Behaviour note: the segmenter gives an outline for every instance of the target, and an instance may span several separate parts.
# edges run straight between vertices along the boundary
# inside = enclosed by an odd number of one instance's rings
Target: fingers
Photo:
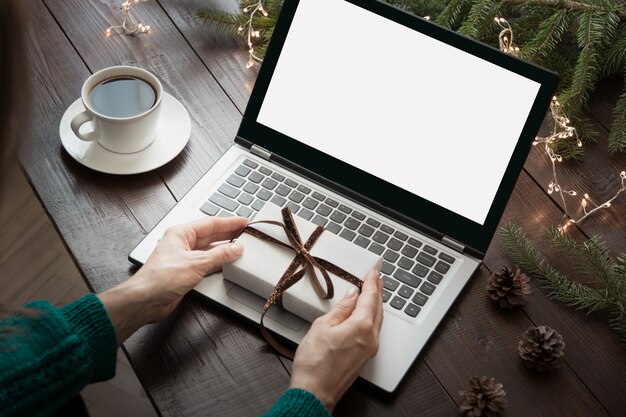
[[[196,250],[191,252],[196,266],[203,271],[204,275],[220,270],[223,265],[234,261],[242,255],[243,251],[243,245],[236,243],[230,243],[226,244],[218,245],[206,251]]]
[[[343,299],[324,316],[324,318],[330,326],[334,326],[341,323],[347,319],[352,313],[356,305],[358,297],[357,298],[358,291],[356,287],[353,287],[344,295]]]
[[[182,225],[173,227],[166,232],[181,236],[186,240],[191,249],[206,249],[212,242],[231,239],[234,236],[249,223],[249,219],[242,217],[231,217],[227,218],[215,217],[207,217]]]
[[[354,312],[352,316],[356,319],[374,319],[375,328],[379,330],[382,323],[382,286],[379,271],[371,270],[364,280],[360,296],[358,298]]]

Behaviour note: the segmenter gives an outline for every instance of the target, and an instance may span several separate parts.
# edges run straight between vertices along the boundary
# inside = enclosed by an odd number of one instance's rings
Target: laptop
[[[328,231],[383,257],[384,319],[378,353],[364,368],[359,376],[386,391],[393,392],[483,259],[559,80],[557,75],[376,0],[286,0],[236,137],[231,147],[130,254],[131,262],[144,264],[167,227],[207,216],[245,216],[251,218],[267,203],[289,208],[297,215],[325,227]],[[258,323],[265,300],[215,274],[202,281],[195,291],[246,318]],[[298,344],[311,324],[273,306],[265,320],[266,328]]]

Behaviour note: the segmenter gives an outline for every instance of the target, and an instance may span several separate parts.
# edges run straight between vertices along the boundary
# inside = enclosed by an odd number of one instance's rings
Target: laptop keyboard
[[[252,160],[245,159],[218,189],[199,209],[208,216],[241,216],[251,218],[268,202],[284,207],[289,207],[294,214],[321,226],[347,240],[384,258],[381,274],[384,281],[383,302],[391,308],[404,312],[408,316],[416,318],[457,258],[362,213],[325,195]]]

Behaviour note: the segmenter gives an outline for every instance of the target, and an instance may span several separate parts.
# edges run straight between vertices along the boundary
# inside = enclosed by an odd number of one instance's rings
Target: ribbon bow
[[[283,222],[269,220],[252,222],[238,234],[237,238],[243,233],[247,233],[262,240],[290,249],[295,252],[295,256],[291,263],[278,282],[264,305],[260,322],[261,332],[266,341],[285,357],[293,359],[295,353],[283,345],[274,338],[264,326],[263,320],[271,305],[275,304],[282,307],[282,299],[284,292],[304,277],[307,271],[310,272],[311,282],[316,293],[321,299],[332,299],[334,295],[334,287],[329,272],[351,283],[361,289],[362,285],[362,280],[330,262],[310,254],[311,249],[325,230],[322,226],[318,226],[304,244],[289,208],[283,208],[281,211]],[[253,227],[256,224],[268,224],[280,227],[283,229],[290,244],[286,244],[279,240]],[[324,280],[325,288],[321,285],[316,270],[320,273]]]

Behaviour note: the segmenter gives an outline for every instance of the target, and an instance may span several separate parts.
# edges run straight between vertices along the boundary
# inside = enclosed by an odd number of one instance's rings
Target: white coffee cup
[[[71,122],[71,127],[75,135],[83,141],[96,141],[107,150],[117,153],[126,154],[140,151],[148,147],[155,139],[158,127],[163,91],[160,81],[151,73],[140,68],[128,66],[115,66],[100,70],[89,77],[82,86],[81,99],[85,110],[74,117]],[[104,81],[121,77],[130,77],[139,79],[149,84],[155,92],[155,101],[152,107],[140,114],[129,117],[112,117],[102,114],[95,110],[90,102],[90,94],[93,89]],[[88,122],[92,122],[93,131],[81,132],[81,126]]]

